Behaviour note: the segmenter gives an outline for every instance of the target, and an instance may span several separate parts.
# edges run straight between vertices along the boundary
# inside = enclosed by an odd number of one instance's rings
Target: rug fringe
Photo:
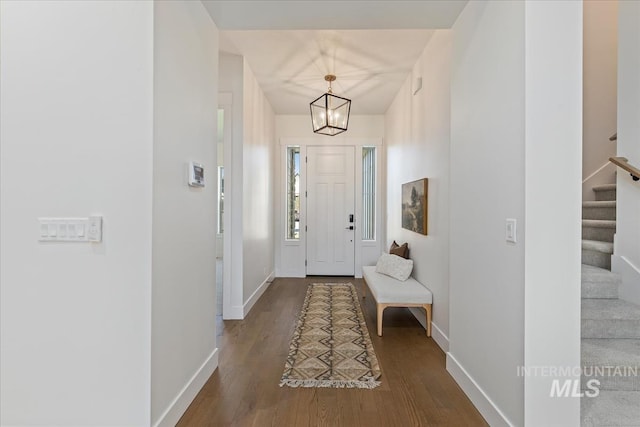
[[[333,388],[351,388],[372,389],[378,387],[381,383],[380,381],[370,380],[366,381],[352,380],[311,380],[289,379],[283,379],[278,386],[282,387],[285,385],[295,388],[301,387],[306,388],[316,387]]]

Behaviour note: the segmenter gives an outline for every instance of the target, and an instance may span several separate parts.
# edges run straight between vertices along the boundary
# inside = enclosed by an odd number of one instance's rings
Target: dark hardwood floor
[[[367,324],[382,371],[381,386],[375,389],[290,388],[278,386],[283,370],[289,344],[306,291],[307,284],[315,282],[353,282],[361,294],[362,280],[350,278],[315,278],[302,279],[276,279],[243,321],[218,321],[219,367],[208,381],[181,419],[177,426],[370,426],[484,426],[488,425],[445,369],[445,355],[408,310],[403,308],[389,308],[385,310],[383,338],[375,334],[375,304],[370,297],[360,300]]]

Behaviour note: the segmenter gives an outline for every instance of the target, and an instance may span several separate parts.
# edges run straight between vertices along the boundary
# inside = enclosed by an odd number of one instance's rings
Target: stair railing
[[[633,180],[636,181],[640,180],[640,169],[639,169],[628,163],[628,159],[624,157],[609,157],[609,161],[628,172],[629,172]]]

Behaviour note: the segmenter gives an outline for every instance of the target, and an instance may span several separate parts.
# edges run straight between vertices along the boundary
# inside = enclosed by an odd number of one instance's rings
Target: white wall
[[[618,112],[618,156],[626,157],[633,166],[640,167],[640,52],[638,48],[640,37],[640,2],[620,1],[619,6],[619,25]],[[623,298],[640,304],[640,182],[632,180],[629,174],[618,168],[617,183],[617,225],[615,254],[612,258],[612,270],[621,273],[623,281],[620,291]]]
[[[595,200],[595,195],[591,187],[615,182],[615,166],[608,162],[608,158],[616,154],[616,143],[608,140],[617,130],[617,39],[618,1],[602,0],[583,1],[584,15],[583,101],[583,151],[582,178],[587,181],[583,183],[583,200]],[[604,165],[608,165],[604,169],[600,170]]]
[[[226,98],[231,98],[232,105],[229,110],[231,114],[231,145],[225,145],[224,155],[225,171],[225,217],[224,260],[223,315],[224,319],[240,319],[244,317],[243,310],[243,241],[242,237],[243,223],[243,116],[243,68],[244,64],[243,57],[220,52],[219,59],[219,90],[225,93]]]
[[[276,131],[278,139],[295,137],[306,138],[313,138],[319,141],[323,139],[323,136],[313,133],[310,115],[276,115]],[[337,137],[356,138],[379,138],[384,136],[384,130],[385,120],[383,115],[358,115],[350,114],[348,130]]]
[[[581,208],[582,96],[583,8],[580,2],[567,0],[552,2],[525,2],[525,50],[526,56],[525,131],[525,238],[525,366],[580,367],[581,253]],[[580,399],[551,397],[550,393],[553,380],[558,378],[528,375],[525,379],[525,426],[576,426],[580,424]],[[579,381],[580,375],[559,378]]]
[[[524,408],[523,379],[516,376],[516,367],[524,363],[524,237],[522,232],[524,219],[524,2],[469,2],[454,25],[451,96],[450,241],[450,350],[447,361],[448,368],[491,425],[502,425],[506,420],[515,425],[522,425]],[[505,243],[505,218],[515,218],[520,225],[517,244]],[[494,408],[488,408],[478,392],[464,382],[465,377],[474,382]]]
[[[447,368],[476,405],[491,425],[579,425],[579,399],[550,399],[552,377],[519,377],[517,371],[518,366],[576,367],[580,365],[580,191],[582,83],[582,3],[570,1],[544,2],[469,2],[454,26],[451,134],[450,351],[447,357]],[[505,242],[505,221],[509,217],[518,221],[517,244]]]
[[[224,312],[225,319],[242,319],[266,289],[274,274],[274,246],[275,138],[275,115],[247,62],[241,56],[225,53],[220,53],[220,91],[231,94],[232,102],[232,148],[225,151],[226,178],[225,184],[227,193],[225,209],[229,209],[229,220],[225,227],[225,248],[229,249],[230,256],[225,250],[225,266],[229,264],[229,292],[225,292],[224,299],[229,298],[229,309]]]
[[[387,176],[386,181],[387,193],[386,220],[387,238],[384,247],[388,248],[392,240],[409,243],[410,255],[414,262],[413,276],[428,287],[434,293],[433,316],[433,337],[444,350],[448,351],[449,317],[449,177],[451,49],[452,37],[451,30],[437,30],[433,36],[387,112],[385,119],[387,162]],[[425,177],[429,179],[428,198],[428,237],[403,229],[401,225],[401,184]],[[422,78],[422,89],[414,96],[416,78]],[[417,319],[424,320],[422,312]]]
[[[243,294],[244,316],[259,297],[266,289],[274,273],[274,223],[275,161],[275,115],[246,60],[245,59],[243,69],[243,179],[242,183],[243,195],[243,232],[242,236],[243,248]]]
[[[348,131],[334,137],[330,137],[313,133],[309,115],[277,115],[276,120],[276,135],[279,145],[276,157],[276,170],[278,170],[276,209],[275,241],[276,245],[276,268],[275,272],[277,277],[306,277],[306,242],[304,232],[299,241],[286,241],[285,236],[285,186],[286,178],[284,166],[287,145],[301,145],[301,158],[305,158],[307,145],[324,145],[333,144],[354,146],[357,152],[361,152],[363,146],[377,146],[377,184],[376,240],[363,242],[360,235],[356,234],[355,277],[361,277],[361,265],[375,265],[385,240],[384,213],[383,206],[385,205],[384,176],[385,155],[383,147],[384,125],[384,116],[378,115],[359,116],[355,115],[350,116]],[[301,164],[302,172],[300,185],[302,189],[306,188],[306,179],[305,166]],[[306,212],[304,202],[301,207],[301,228],[303,228],[306,220]],[[356,198],[356,218],[360,217],[361,205],[361,198]],[[362,164],[358,162],[355,166],[356,177],[362,177]],[[355,194],[361,194],[361,180],[356,178]]]
[[[151,424],[173,426],[217,366],[216,325],[215,258],[217,182],[216,177],[217,128],[218,32],[210,17],[200,2],[163,1],[154,3],[154,118],[153,177],[153,254],[151,388]],[[202,188],[189,187],[187,183],[187,165],[190,160],[204,165],[206,186]]]
[[[0,425],[149,425],[150,365],[153,101],[153,4],[149,2],[2,2],[1,7],[1,185],[0,198],[1,328]],[[38,216],[70,217],[97,214],[104,215],[104,234],[102,243],[38,243]]]

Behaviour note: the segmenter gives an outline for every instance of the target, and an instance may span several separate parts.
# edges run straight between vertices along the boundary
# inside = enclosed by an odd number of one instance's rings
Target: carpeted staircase
[[[611,256],[613,253],[613,239],[616,228],[616,184],[611,184],[592,188],[596,196],[596,201],[587,202],[583,202],[582,217],[582,263],[585,264],[610,270],[611,266]]]
[[[588,392],[587,382],[592,379],[600,381],[598,397],[582,397],[581,402],[581,426],[640,426],[640,376],[633,375],[634,368],[640,374],[640,306],[618,299],[620,277],[610,271],[613,248],[613,238],[616,228],[616,185],[612,184],[593,188],[597,201],[583,202],[582,247],[582,322],[581,356],[583,369],[582,390]]]

